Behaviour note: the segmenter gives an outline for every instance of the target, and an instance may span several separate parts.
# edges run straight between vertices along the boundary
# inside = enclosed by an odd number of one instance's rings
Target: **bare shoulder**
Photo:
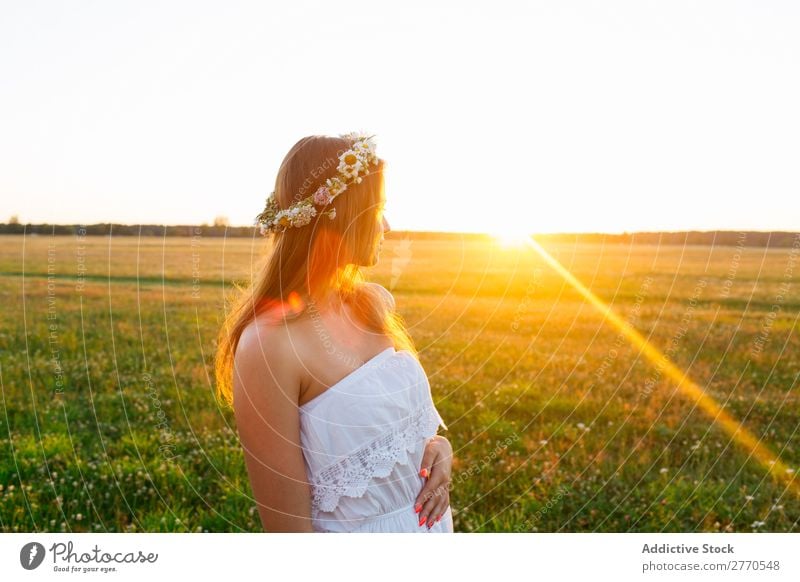
[[[278,352],[282,350],[286,342],[286,326],[278,325],[267,323],[262,319],[256,318],[249,323],[242,331],[237,345],[236,356],[245,359],[252,359],[257,353]]]
[[[384,299],[390,311],[395,311],[396,305],[395,300],[391,292],[381,285],[375,282],[367,282],[366,285],[370,286],[378,291]]]
[[[301,378],[299,371],[299,359],[292,346],[292,337],[287,326],[267,324],[262,320],[256,319],[245,327],[239,339],[234,357],[234,407],[237,394],[241,396],[245,392],[257,392],[260,397],[274,397],[280,393],[295,401],[300,392]],[[248,394],[249,398],[255,394]]]

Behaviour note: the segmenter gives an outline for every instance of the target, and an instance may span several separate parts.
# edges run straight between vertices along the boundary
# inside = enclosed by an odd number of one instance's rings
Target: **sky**
[[[276,171],[289,148],[305,134],[375,133],[379,156],[386,160],[387,218],[393,229],[477,232],[612,232],[659,230],[800,230],[800,12],[798,2],[671,1],[427,2],[154,2],[76,1],[66,2],[3,2],[0,6],[0,223],[17,214],[22,223],[202,224],[226,215],[232,225],[252,225],[274,184]]]

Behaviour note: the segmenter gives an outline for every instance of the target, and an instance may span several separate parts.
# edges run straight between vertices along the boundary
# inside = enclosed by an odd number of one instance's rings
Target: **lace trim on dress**
[[[365,492],[371,479],[390,475],[395,465],[408,463],[408,453],[413,451],[421,439],[436,433],[440,419],[438,413],[432,404],[427,404],[412,413],[407,420],[394,429],[382,435],[365,447],[322,470],[315,478],[311,479],[312,493],[312,513],[333,511],[337,507],[341,496],[361,497]]]

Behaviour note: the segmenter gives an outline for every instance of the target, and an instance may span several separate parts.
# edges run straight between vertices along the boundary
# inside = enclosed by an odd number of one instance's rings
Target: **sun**
[[[518,247],[525,245],[530,240],[531,235],[522,229],[509,229],[492,233],[492,234],[495,241],[499,246],[507,248]]]

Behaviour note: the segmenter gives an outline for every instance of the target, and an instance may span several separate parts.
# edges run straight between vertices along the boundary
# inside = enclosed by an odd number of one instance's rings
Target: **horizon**
[[[598,231],[574,231],[513,233],[512,238],[516,236],[550,236],[595,235],[626,236],[652,234],[681,234],[685,233],[706,234],[737,234],[741,233],[756,234],[790,234],[794,235],[800,233],[800,229],[789,230],[775,229],[762,230],[758,229],[683,229],[665,230]],[[113,226],[136,227],[192,228],[192,227],[238,229],[257,229],[255,225],[243,224],[236,224],[216,225],[205,222],[197,224],[193,223],[164,223],[152,222],[148,223],[92,222],[62,223],[42,222],[36,223],[19,221],[18,223],[0,222],[0,227],[14,226],[33,227],[53,226],[58,227],[93,227],[109,225]],[[497,238],[503,238],[503,234],[486,231],[460,231],[405,228],[401,229],[392,228],[388,233],[449,234],[485,235]]]

